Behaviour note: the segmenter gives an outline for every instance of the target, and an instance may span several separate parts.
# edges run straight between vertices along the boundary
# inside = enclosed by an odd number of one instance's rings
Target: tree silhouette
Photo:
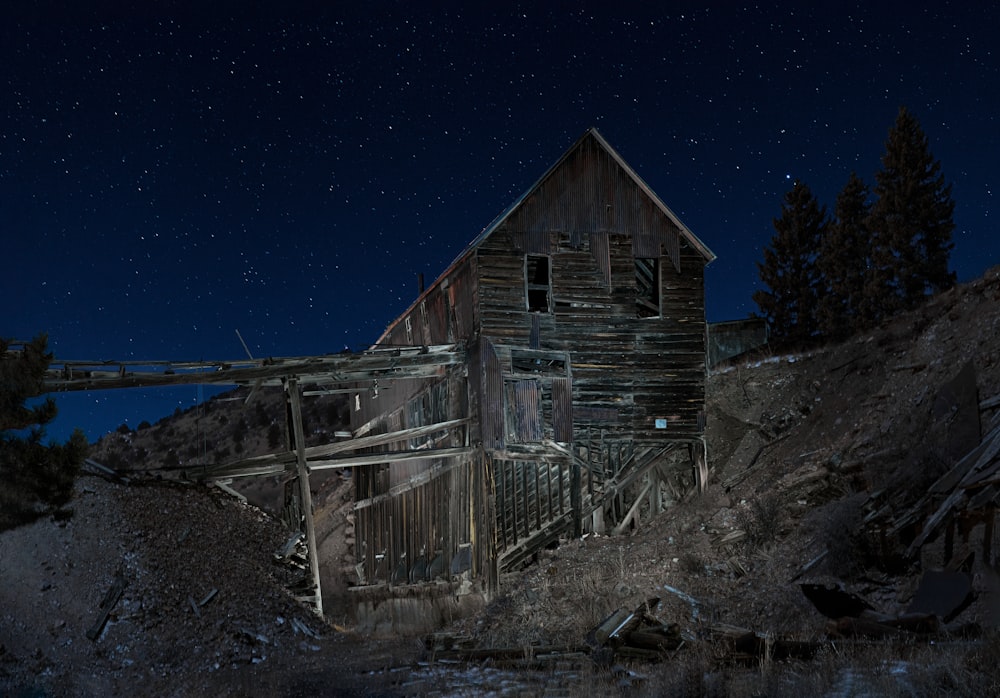
[[[785,194],[781,216],[773,221],[775,232],[769,247],[764,249],[764,263],[758,263],[760,278],[768,289],[755,291],[753,298],[770,328],[770,335],[776,343],[799,343],[810,340],[817,333],[817,285],[819,280],[816,262],[820,241],[824,237],[828,223],[826,208],[821,207],[807,185],[796,180],[791,190]]]
[[[867,223],[870,213],[869,188],[853,171],[836,200],[833,220],[821,240],[817,262],[821,290],[818,307],[818,322],[821,335],[831,339],[843,339],[868,325],[869,304],[866,300],[865,291],[871,252],[871,241]]]
[[[949,252],[953,247],[952,239],[954,202],[951,197],[951,185],[945,183],[940,164],[930,153],[927,137],[917,121],[905,107],[901,107],[894,125],[890,128],[874,189],[876,198],[868,223],[872,236],[872,259],[867,295],[881,305],[869,311],[876,322],[891,316],[898,311],[916,307],[931,293],[948,289],[955,284],[955,273],[948,271]]]
[[[28,402],[42,394],[44,377],[53,356],[46,351],[47,337],[41,334],[30,342],[19,344],[7,339],[0,339],[0,530],[28,523],[67,504],[71,499],[74,482],[87,451],[88,444],[83,432],[77,429],[66,444],[43,444],[44,428],[57,414],[56,405],[50,397],[34,404]]]

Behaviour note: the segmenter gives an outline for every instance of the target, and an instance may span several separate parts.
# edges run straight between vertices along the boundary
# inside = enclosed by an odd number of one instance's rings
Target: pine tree
[[[0,530],[27,523],[47,513],[58,510],[70,501],[75,478],[86,454],[87,442],[82,431],[76,430],[66,444],[43,444],[44,428],[56,415],[56,404],[48,397],[34,405],[28,402],[42,393],[44,376],[53,356],[46,351],[47,338],[43,333],[30,342],[23,344],[19,350],[11,350],[11,340],[0,339]]]
[[[817,261],[821,291],[819,295],[818,318],[820,332],[827,338],[836,340],[845,338],[867,326],[868,305],[865,301],[865,282],[870,261],[871,245],[867,222],[870,213],[869,188],[853,171],[836,200],[834,218],[820,242],[820,249]]]
[[[902,106],[886,141],[881,170],[876,173],[875,200],[869,222],[873,240],[872,265],[868,281],[868,296],[881,306],[873,309],[875,321],[889,317],[899,310],[913,308],[922,303],[927,294],[948,289],[955,284],[955,273],[948,271],[949,252],[953,247],[952,239],[954,202],[951,197],[951,185],[945,183],[940,164],[930,153],[928,140],[917,120]]]
[[[821,207],[806,184],[796,181],[784,198],[781,216],[773,221],[775,231],[770,248],[764,248],[764,263],[758,263],[760,278],[768,290],[757,290],[753,296],[770,328],[771,337],[778,343],[801,343],[812,340],[817,332],[817,290],[818,276],[816,261],[819,243],[825,234],[828,223],[826,208]]]

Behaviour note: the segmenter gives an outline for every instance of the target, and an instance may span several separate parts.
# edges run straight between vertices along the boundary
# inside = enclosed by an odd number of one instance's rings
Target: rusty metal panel
[[[453,342],[455,340],[449,338],[447,321],[448,323],[448,319],[446,305],[446,293],[439,290],[427,299],[427,306],[429,343],[433,344]]]
[[[502,367],[492,343],[485,339],[480,344],[480,373],[482,406],[481,411],[482,437],[484,447],[490,449],[503,449],[505,445],[505,432],[504,428]]]
[[[541,441],[543,436],[541,397],[539,381],[535,379],[505,380],[505,412],[506,434],[508,442],[517,443],[529,443]]]
[[[552,378],[552,405],[553,439],[558,442],[573,442],[573,413],[571,380],[567,378]]]

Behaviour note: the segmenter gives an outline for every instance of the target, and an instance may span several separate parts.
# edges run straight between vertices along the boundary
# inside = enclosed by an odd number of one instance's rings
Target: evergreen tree
[[[817,266],[820,278],[818,321],[821,334],[830,339],[842,339],[868,326],[868,305],[865,301],[865,284],[871,253],[871,243],[867,223],[870,211],[869,188],[853,171],[836,200],[834,218],[821,240]]]
[[[826,207],[821,207],[807,185],[797,180],[784,198],[781,216],[772,221],[776,232],[771,241],[771,248],[764,248],[764,263],[758,263],[760,278],[768,290],[757,290],[753,296],[770,328],[771,337],[778,343],[802,343],[814,338],[817,331],[817,295],[818,274],[816,264],[818,248],[828,225]]]
[[[30,405],[31,399],[42,394],[44,376],[53,356],[46,351],[47,337],[43,333],[17,350],[11,350],[11,340],[0,339],[0,530],[24,524],[66,505],[71,499],[74,480],[85,457],[88,444],[82,431],[76,430],[67,443],[43,445],[44,428],[56,415],[56,406],[51,397]]]
[[[875,201],[868,224],[873,236],[872,263],[868,281],[868,297],[881,305],[873,311],[875,322],[889,317],[899,310],[913,308],[921,303],[929,292],[939,292],[955,285],[955,273],[948,271],[949,252],[953,247],[952,239],[954,202],[951,197],[951,184],[945,184],[940,165],[930,153],[927,137],[916,119],[902,106],[886,141],[881,170],[876,174]]]

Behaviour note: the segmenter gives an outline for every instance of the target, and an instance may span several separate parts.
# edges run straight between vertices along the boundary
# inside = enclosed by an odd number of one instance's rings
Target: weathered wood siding
[[[654,217],[637,187],[630,191],[624,173],[600,167],[572,178],[573,167],[562,173],[567,181],[544,183],[524,211],[519,210],[478,247],[481,333],[503,343],[570,352],[572,359],[574,426],[602,426],[612,433],[642,442],[695,438],[703,432],[704,377],[705,373],[704,257],[683,239],[667,216]],[[529,312],[524,276],[525,255],[544,253],[550,258],[551,312]],[[660,317],[637,317],[635,257],[660,259]],[[620,198],[587,202],[581,191],[604,192]],[[553,228],[542,234],[540,226],[591,225],[587,230]],[[603,176],[615,180],[607,185],[586,180]],[[584,211],[573,214],[567,203],[576,201]],[[553,211],[541,205],[550,191]],[[629,230],[628,225],[647,227]]]
[[[588,132],[523,198],[477,238],[470,248],[387,329],[377,344],[387,346],[462,343],[467,349],[466,365],[450,369],[437,380],[381,382],[377,398],[370,389],[358,391],[353,426],[376,434],[457,418],[469,418],[469,429],[436,435],[433,447],[460,441],[478,447],[473,456],[460,459],[426,459],[357,469],[359,558],[370,582],[417,577],[432,553],[460,561],[465,553],[474,576],[495,578],[498,568],[514,566],[562,533],[580,530],[580,516],[603,505],[606,491],[620,509],[623,491],[675,445],[696,443],[703,435],[705,374],[704,267],[711,254],[641,182],[595,132]]]
[[[368,466],[357,469],[356,518],[356,551],[364,584],[391,583],[395,585],[431,581],[469,570],[473,578],[492,578],[495,568],[492,535],[494,524],[489,473],[481,451],[476,457],[460,460],[438,460],[427,463],[407,481],[391,484],[394,466]]]
[[[494,571],[492,537],[493,524],[489,473],[481,453],[462,459],[423,459],[356,468],[356,500],[357,554],[366,583],[425,581],[432,573],[429,568],[434,559],[444,560],[449,575],[453,565],[471,570],[475,578],[487,577]],[[351,396],[352,428],[373,435],[471,416],[466,366],[459,366],[446,371],[437,379],[393,381],[390,377],[379,380],[377,394],[371,385],[358,386],[357,394]],[[477,288],[474,257],[468,257],[425,291],[411,307],[391,324],[377,344],[382,347],[460,343],[475,333]],[[478,424],[474,418],[467,427],[434,434],[417,442],[406,441],[371,450],[387,451],[464,445],[478,441]]]

